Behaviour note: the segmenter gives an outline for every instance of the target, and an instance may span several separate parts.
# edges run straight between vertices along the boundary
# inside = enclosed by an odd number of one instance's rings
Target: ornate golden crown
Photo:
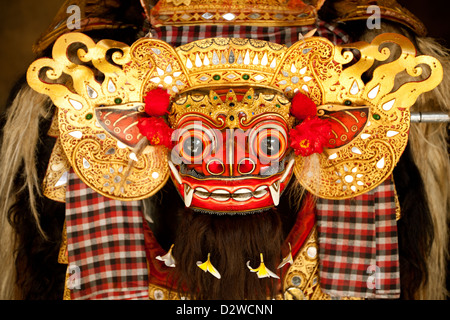
[[[271,92],[268,90],[256,90],[253,88],[245,89],[241,91],[242,98],[239,100],[235,91],[227,88],[225,93],[220,94],[212,90],[208,92],[198,92],[197,90],[180,95],[173,103],[169,122],[173,128],[177,126],[176,125],[184,115],[194,113],[206,116],[210,119],[216,120],[218,127],[236,128],[248,126],[254,117],[264,113],[273,113],[278,114],[288,123],[292,124],[293,118],[290,114],[290,101],[283,95],[275,91]]]
[[[306,4],[301,1],[283,0],[266,0],[254,1],[232,0],[228,1],[218,0],[205,1],[197,0],[161,0],[151,11],[151,22],[153,26],[170,25],[233,24],[238,24],[270,26],[293,26],[313,24],[317,17],[317,6]]]
[[[191,107],[198,111],[204,99],[208,112],[224,111],[226,106],[214,103],[214,94],[221,89],[243,90],[253,96],[239,107],[247,115],[258,110],[257,103],[271,101],[269,110],[287,118],[288,101],[298,92],[305,93],[318,107],[318,116],[329,120],[332,124],[334,144],[316,157],[318,174],[313,174],[310,158],[296,157],[294,171],[297,178],[312,193],[325,198],[339,199],[356,196],[374,188],[390,175],[407,143],[410,117],[409,108],[421,93],[433,89],[442,80],[442,67],[436,59],[428,56],[415,56],[415,49],[407,38],[394,34],[383,34],[374,39],[372,43],[361,42],[337,47],[324,38],[312,37],[298,42],[289,48],[263,41],[240,39],[209,39],[197,41],[175,49],[163,41],[143,38],[130,46],[106,39],[96,43],[84,34],[70,33],[58,39],[53,49],[53,58],[38,59],[30,67],[27,75],[30,86],[40,93],[49,95],[57,107],[58,142],[48,168],[47,190],[53,190],[49,196],[56,195],[55,186],[63,187],[64,175],[69,164],[84,182],[98,192],[108,197],[124,200],[141,199],[154,194],[165,184],[169,176],[167,149],[161,146],[148,146],[141,155],[134,149],[143,138],[136,126],[146,94],[159,86],[165,87],[173,98],[173,113],[170,117],[173,126]],[[397,74],[406,72],[413,77],[419,77],[424,66],[430,69],[430,77],[421,81],[413,81],[394,87]],[[401,54],[396,60],[373,68],[375,61],[384,62],[392,53],[385,47],[385,43],[396,43],[401,49]],[[366,82],[363,75],[372,67],[372,78]],[[82,45],[73,57],[70,52],[74,44]],[[262,93],[255,98],[254,93],[268,90],[268,97]],[[70,81],[60,82],[69,77]]]

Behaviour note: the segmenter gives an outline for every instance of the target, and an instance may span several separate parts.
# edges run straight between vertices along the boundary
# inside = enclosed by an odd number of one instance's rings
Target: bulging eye
[[[274,135],[270,135],[265,137],[260,141],[260,151],[265,155],[269,157],[276,155],[280,152],[280,141],[278,137]]]
[[[266,159],[273,161],[280,160],[284,155],[288,147],[287,131],[284,126],[274,122],[270,123],[265,122],[260,125],[253,128],[249,136],[249,144],[252,154],[260,159]]]
[[[183,144],[183,147],[184,153],[191,157],[197,157],[201,155],[203,151],[203,141],[197,137],[191,136],[187,138],[186,138]]]
[[[177,143],[174,149],[185,164],[201,164],[205,158],[211,154],[211,150],[215,148],[217,139],[215,131],[208,127],[203,123],[199,121],[194,122],[188,122],[180,128],[176,130],[175,135]]]
[[[186,164],[198,164],[202,162],[206,155],[206,154],[210,152],[210,142],[204,134],[200,131],[188,131],[180,138],[180,155],[183,157]]]

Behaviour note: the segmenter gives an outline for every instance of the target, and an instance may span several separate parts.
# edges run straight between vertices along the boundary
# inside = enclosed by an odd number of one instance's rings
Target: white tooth
[[[267,186],[261,186],[257,188],[253,194],[254,197],[257,198],[261,198],[268,193],[267,188]]]
[[[234,195],[232,196],[233,200],[241,202],[246,201],[252,198],[252,194],[251,193],[247,193],[247,194]]]
[[[231,196],[229,192],[228,191],[219,189],[220,190],[216,190],[211,193],[210,197],[215,200],[220,201],[225,201],[229,200]]]
[[[194,191],[191,187],[186,184],[184,184],[184,199],[185,205],[186,207],[190,207],[192,200],[194,192]]]
[[[194,192],[196,196],[203,199],[207,199],[209,196],[209,191],[201,187],[197,187]]]
[[[232,198],[237,201],[246,201],[252,198],[252,191],[249,189],[242,188],[237,190],[232,194]]]
[[[216,189],[218,190],[215,190],[211,193],[221,195],[225,194],[229,194],[230,193],[226,190],[220,189]]]
[[[276,206],[279,204],[280,196],[280,185],[278,180],[277,182],[276,182],[270,186],[269,187],[270,192],[275,206]]]
[[[232,194],[240,194],[251,193],[251,190],[250,189],[242,188],[237,190]]]
[[[182,184],[182,181],[178,171],[175,166],[172,162],[172,161],[168,160],[170,161],[168,161],[169,167],[171,170],[175,178],[179,184]]]

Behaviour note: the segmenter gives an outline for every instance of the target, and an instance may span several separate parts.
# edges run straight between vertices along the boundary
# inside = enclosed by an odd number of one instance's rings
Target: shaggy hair
[[[182,215],[174,245],[173,254],[177,264],[176,268],[178,279],[180,279],[179,289],[185,284],[192,299],[214,299],[248,300],[273,298],[276,292],[277,287],[270,278],[260,279],[253,273],[249,272],[245,266],[248,260],[254,269],[260,264],[260,253],[262,253],[266,267],[277,273],[277,262],[281,261],[281,247],[283,240],[280,213],[273,210],[253,214],[236,216],[203,214],[186,210]],[[206,275],[201,269],[196,267],[196,261],[205,261],[209,253],[211,262],[221,275],[220,281],[211,275]]]
[[[429,258],[427,261],[429,273],[428,282],[419,293],[419,298],[436,299],[443,299],[449,296],[446,286],[446,273],[448,269],[449,251],[448,253],[449,235],[448,229],[450,206],[450,165],[448,149],[448,123],[420,123],[411,125],[410,140],[414,161],[418,167],[425,185],[425,190],[433,222],[434,237]],[[437,111],[450,112],[450,61],[449,50],[431,38],[416,38],[417,48],[420,53],[437,57],[443,66],[444,74],[442,83],[435,89],[420,96],[411,111]]]
[[[263,254],[265,266],[277,274],[277,264],[282,260],[281,247],[297,218],[298,207],[304,203],[296,196],[304,190],[293,178],[282,196],[279,207],[255,214],[241,215],[214,215],[195,212],[185,207],[173,184],[169,182],[159,193],[152,198],[153,207],[152,216],[152,221],[149,225],[159,244],[166,250],[174,243],[173,254],[177,264],[168,280],[168,285],[171,281],[176,286],[171,288],[181,296],[188,296],[192,299],[265,299],[273,297],[276,293],[277,287],[272,279],[258,279],[256,275],[248,271],[245,264],[250,260],[250,266],[256,268],[260,263],[260,253]],[[210,261],[221,274],[220,281],[211,275],[207,275],[195,265],[197,261],[205,261],[210,252]]]
[[[18,232],[14,233],[10,224],[22,220],[26,216],[34,223],[36,230],[41,237],[46,238],[45,234],[40,223],[40,214],[37,207],[37,202],[41,197],[40,184],[41,180],[38,171],[38,150],[44,150],[39,148],[42,144],[40,137],[43,122],[47,121],[52,117],[51,103],[47,97],[36,93],[25,84],[19,91],[6,114],[6,122],[4,126],[1,149],[0,170],[0,209],[2,213],[0,217],[1,255],[2,262],[0,271],[2,275],[1,280],[2,298],[11,298],[13,295],[11,283],[15,278],[13,249],[19,250],[20,245],[17,240],[21,237]],[[19,203],[24,204],[23,213],[15,205]]]

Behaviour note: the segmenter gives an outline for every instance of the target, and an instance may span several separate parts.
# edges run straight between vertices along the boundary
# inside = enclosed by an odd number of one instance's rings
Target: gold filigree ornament
[[[209,113],[224,108],[214,103],[214,92],[227,89],[249,93],[249,103],[241,102],[240,111],[248,116],[267,112],[258,110],[257,102],[264,98],[270,114],[284,118],[291,129],[296,119],[288,113],[289,101],[298,92],[302,92],[316,103],[319,117],[329,119],[333,129],[332,147],[308,157],[295,156],[294,174],[308,190],[321,197],[336,199],[352,197],[371,190],[383,181],[392,171],[407,143],[410,117],[409,108],[420,94],[437,86],[442,78],[442,67],[436,59],[428,56],[415,56],[415,49],[407,38],[394,34],[381,34],[370,43],[360,42],[343,46],[335,46],[326,39],[317,37],[304,39],[289,47],[260,40],[217,38],[200,40],[175,48],[160,40],[143,38],[137,41],[130,47],[117,41],[103,40],[96,43],[85,34],[71,33],[58,38],[53,48],[53,58],[38,59],[30,67],[26,76],[32,89],[49,96],[58,108],[59,139],[70,164],[78,175],[87,185],[107,197],[123,200],[141,199],[153,195],[165,184],[169,176],[168,149],[162,146],[146,146],[143,152],[138,152],[144,139],[136,126],[139,119],[144,113],[144,98],[149,91],[159,86],[168,90],[173,102],[169,123],[174,130],[183,116],[202,106],[198,99],[205,99]],[[420,77],[423,66],[431,70],[428,79],[398,85],[395,81],[398,74],[404,71],[413,77]],[[401,55],[392,61],[374,68],[376,61],[385,61],[392,55],[383,43],[393,43],[401,47]],[[312,172],[310,163],[318,164],[318,174]],[[195,98],[193,92],[203,91],[203,96]],[[189,106],[196,103],[195,109]],[[261,94],[253,97],[254,92]]]
[[[142,51],[142,47],[138,45],[131,48],[125,44],[109,40],[102,40],[96,44],[92,39],[81,33],[65,34],[57,40],[53,48],[53,59],[45,58],[37,60],[30,66],[27,76],[29,85],[40,93],[47,94],[58,108],[59,139],[70,164],[78,176],[90,187],[106,197],[122,200],[133,200],[140,199],[153,195],[165,184],[169,177],[169,169],[167,161],[167,149],[161,146],[149,146],[139,155],[135,149],[143,138],[136,126],[143,103],[142,92],[151,88],[146,80],[159,63],[158,59],[152,59]],[[174,51],[166,45],[162,50]]]
[[[317,12],[323,2],[319,2],[314,4],[307,4],[300,0],[291,1],[285,0],[260,0],[256,1],[234,0],[222,1],[224,0],[212,0],[208,1],[196,0],[160,0],[157,5],[152,8],[149,17],[153,26],[157,27],[161,26],[206,25],[212,24],[266,26],[293,26],[310,25],[316,23]]]
[[[318,115],[331,121],[333,128],[334,141],[329,141],[336,147],[326,149],[315,161],[300,157],[296,157],[295,174],[304,187],[320,197],[334,199],[350,198],[364,193],[376,187],[391,174],[407,143],[410,123],[410,108],[420,94],[433,89],[442,81],[443,74],[442,67],[437,59],[429,56],[415,56],[415,48],[407,38],[397,34],[381,34],[370,43],[360,42],[343,46],[324,45],[323,50],[316,51],[310,59],[304,59],[299,53],[309,49],[309,54],[319,47],[313,39],[291,46],[289,54],[294,57],[292,64],[298,69],[306,68],[311,69],[320,91],[320,99],[314,95],[310,96],[318,106]],[[417,80],[404,83],[398,83],[396,76],[404,73]],[[392,57],[394,51],[388,48],[386,44],[396,44],[401,50],[400,56]],[[421,79],[423,68],[429,68],[430,74],[425,80]],[[319,173],[314,173],[313,165],[319,165]],[[375,67],[375,63],[390,61]],[[369,75],[371,80],[363,80]],[[341,128],[341,135],[336,131]],[[365,121],[364,127],[360,122]]]

